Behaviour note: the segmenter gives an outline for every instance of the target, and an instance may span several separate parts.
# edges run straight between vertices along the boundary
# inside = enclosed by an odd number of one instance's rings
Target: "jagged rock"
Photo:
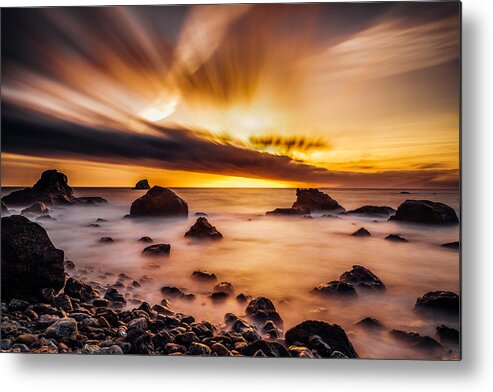
[[[384,328],[382,323],[378,320],[374,318],[368,317],[366,317],[355,324],[355,326],[371,331],[378,331],[383,329]]]
[[[142,252],[142,254],[149,256],[154,256],[169,255],[171,247],[170,244],[157,244],[146,247]]]
[[[317,189],[312,188],[304,189],[300,188],[296,190],[297,200],[293,203],[292,208],[304,210],[308,210],[311,212],[317,211],[321,211],[336,210],[345,211],[343,207],[336,201],[329,196],[329,195],[322,192]]]
[[[285,335],[286,343],[289,346],[296,344],[301,344],[312,349],[314,343],[312,337],[317,336],[333,351],[339,351],[350,358],[358,358],[358,355],[352,345],[343,328],[336,324],[330,324],[323,321],[307,320],[288,330]],[[317,350],[321,356],[326,357],[328,353],[324,355]]]
[[[419,311],[427,312],[431,314],[438,313],[443,313],[451,315],[458,316],[460,309],[460,305],[459,296],[455,293],[448,291],[435,291],[433,292],[429,292],[418,298],[416,302],[415,309]]]
[[[385,240],[396,242],[408,242],[408,240],[401,236],[397,234],[389,234],[389,235],[385,237]]]
[[[356,291],[352,285],[344,282],[338,281],[332,281],[325,283],[321,284],[313,289],[311,292],[314,294],[337,297],[356,297],[357,295]]]
[[[70,277],[66,281],[64,289],[64,293],[70,297],[79,299],[83,301],[87,301],[99,296],[97,291],[96,291],[89,285],[85,283],[74,278]]]
[[[182,199],[169,189],[157,186],[153,186],[146,194],[140,197],[133,202],[131,206],[130,213],[131,216],[188,216],[188,205],[185,200]]]
[[[134,189],[139,190],[146,189],[150,189],[150,186],[147,179],[143,179],[139,181],[138,181],[135,186]]]
[[[33,215],[48,214],[49,210],[43,202],[36,202],[29,207],[22,210],[21,211],[21,215],[28,215],[32,214]]]
[[[222,239],[223,237],[221,233],[215,227],[211,225],[205,217],[199,217],[193,226],[185,233],[185,237],[189,238],[200,239],[209,239],[213,240]]]
[[[351,234],[352,236],[359,237],[367,237],[371,236],[370,232],[366,229],[362,227],[358,229],[358,230]]]
[[[310,210],[306,209],[292,208],[277,208],[275,209],[266,213],[268,215],[289,215],[287,216],[294,215],[305,215],[310,213]]]
[[[263,325],[266,321],[270,320],[274,322],[279,328],[283,329],[283,321],[271,300],[265,297],[259,297],[252,300],[248,305],[245,311],[246,314],[251,320],[260,325]]]
[[[445,243],[439,246],[449,249],[456,250],[460,250],[460,242],[456,241],[458,242],[456,242]]]
[[[389,218],[391,220],[415,223],[427,224],[450,225],[454,225],[460,223],[454,209],[445,204],[426,200],[407,200],[398,207],[395,215]]]
[[[392,329],[389,333],[392,337],[398,340],[407,345],[411,348],[418,350],[425,351],[433,351],[440,350],[443,348],[440,343],[428,336],[423,336],[417,333],[413,332],[408,332],[400,330]]]
[[[64,285],[65,280],[64,265],[64,252],[54,247],[44,228],[22,216],[17,215],[8,217],[3,217],[1,223],[1,295],[3,301],[13,298],[28,299],[40,298],[42,288],[52,288],[56,294]]]
[[[394,214],[396,210],[390,207],[386,206],[376,206],[366,205],[361,207],[354,210],[348,211],[347,214],[356,215],[363,215],[375,217],[380,217],[384,216],[389,217],[389,216]]]
[[[376,275],[366,268],[359,265],[353,265],[351,270],[343,273],[340,278],[341,281],[346,283],[351,284],[357,288],[368,290],[382,291],[385,290],[385,285]]]
[[[196,270],[191,274],[191,278],[198,281],[209,281],[207,282],[213,281],[217,281],[217,278],[215,274],[204,270]]]
[[[460,335],[459,331],[453,328],[448,327],[444,325],[443,325],[436,327],[436,335],[439,339],[441,343],[446,344],[458,345],[460,342]]]

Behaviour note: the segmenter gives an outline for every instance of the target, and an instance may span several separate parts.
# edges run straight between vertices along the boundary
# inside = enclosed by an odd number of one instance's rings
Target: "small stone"
[[[110,237],[101,237],[99,241],[99,242],[104,243],[112,243],[115,241]]]
[[[408,240],[401,236],[397,234],[389,234],[386,238],[385,236],[385,240],[396,242],[408,242]]]
[[[146,247],[142,252],[142,254],[149,256],[154,256],[169,255],[171,247],[170,244],[157,244]]]
[[[358,230],[351,234],[352,236],[359,237],[367,237],[371,236],[370,232],[366,229],[362,227],[358,229]]]

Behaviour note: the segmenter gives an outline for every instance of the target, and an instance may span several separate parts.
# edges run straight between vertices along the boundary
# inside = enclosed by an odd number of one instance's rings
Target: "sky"
[[[391,3],[361,3],[163,6],[28,8],[2,10],[2,186],[25,186],[34,183],[42,171],[53,167],[67,174],[72,186],[131,186],[144,177],[152,184],[174,187],[294,187],[301,186],[340,187],[456,188],[459,181],[460,45],[460,4],[456,2]]]

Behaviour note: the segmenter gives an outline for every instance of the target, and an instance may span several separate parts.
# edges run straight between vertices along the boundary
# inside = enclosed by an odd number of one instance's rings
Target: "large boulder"
[[[72,188],[68,184],[68,179],[66,175],[54,169],[52,170],[47,170],[43,172],[40,179],[31,187],[26,188],[13,192],[8,195],[3,197],[2,200],[7,206],[25,206],[40,202],[49,205],[93,204],[107,202],[103,198],[97,197],[88,197],[78,198],[74,196]]]
[[[188,216],[188,205],[185,200],[182,199],[169,189],[158,186],[154,186],[144,194],[133,202],[131,206],[130,213],[131,216]]]
[[[358,288],[368,290],[381,291],[385,290],[385,286],[383,282],[372,272],[368,269],[362,266],[358,265],[353,265],[351,270],[343,273],[340,277],[341,281],[352,285]]]
[[[288,346],[295,344],[302,344],[310,348],[315,340],[311,337],[318,336],[331,349],[326,354],[320,356],[329,356],[329,352],[338,351],[350,358],[358,358],[358,355],[347,336],[343,328],[336,324],[330,324],[323,321],[311,320],[307,320],[295,326],[287,331],[285,335],[286,342]]]
[[[185,233],[185,237],[197,239],[209,239],[213,240],[222,239],[223,237],[221,233],[215,227],[211,225],[205,217],[199,217],[193,226]]]
[[[415,305],[415,310],[431,313],[429,314],[442,313],[457,316],[459,315],[460,307],[460,302],[459,295],[453,292],[447,291],[435,291],[433,292],[429,292],[418,298]]]
[[[150,189],[150,186],[147,179],[143,179],[139,181],[138,181],[135,186],[134,189],[138,190],[141,189]]]
[[[48,236],[44,228],[19,215],[2,218],[1,235],[2,244],[1,251],[1,291],[2,301],[13,298],[30,299],[42,298],[42,289],[51,288],[56,293],[63,288],[65,280],[64,265],[64,251],[55,248]]]
[[[300,188],[296,190],[297,200],[293,203],[292,208],[303,210],[314,211],[325,211],[336,210],[345,211],[343,207],[336,201],[329,196],[329,195],[322,192],[317,189],[312,188],[304,189]]]
[[[395,213],[395,209],[387,206],[379,206],[365,205],[354,210],[348,211],[347,214],[356,215],[361,215],[373,217],[380,217],[385,216],[389,217]]]
[[[405,200],[398,208],[395,214],[388,219],[391,220],[415,223],[425,224],[454,225],[460,223],[454,209],[447,205],[442,203],[429,201],[430,200]]]

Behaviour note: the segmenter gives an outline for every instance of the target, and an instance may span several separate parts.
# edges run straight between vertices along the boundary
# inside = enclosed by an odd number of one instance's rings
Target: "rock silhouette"
[[[134,189],[150,189],[150,186],[147,179],[143,179],[139,181],[138,181],[135,186]]]
[[[148,216],[152,217],[163,216],[188,216],[188,205],[185,200],[182,199],[169,189],[157,186],[153,186],[146,194],[140,197],[133,202],[131,206],[130,213],[131,216]]]
[[[205,217],[199,217],[193,226],[185,233],[185,237],[189,238],[200,239],[207,239],[216,240],[224,238],[221,233],[215,227],[211,225]]]
[[[1,291],[3,301],[11,298],[34,299],[42,297],[42,288],[52,288],[56,294],[64,285],[65,280],[64,267],[64,251],[55,248],[43,227],[19,215],[2,218],[2,226],[1,237],[2,241],[1,254],[1,280],[2,284]]]
[[[454,209],[447,205],[442,203],[429,201],[430,200],[405,200],[398,208],[394,216],[388,218],[391,220],[415,223],[426,224],[449,225],[454,225],[460,223]]]

